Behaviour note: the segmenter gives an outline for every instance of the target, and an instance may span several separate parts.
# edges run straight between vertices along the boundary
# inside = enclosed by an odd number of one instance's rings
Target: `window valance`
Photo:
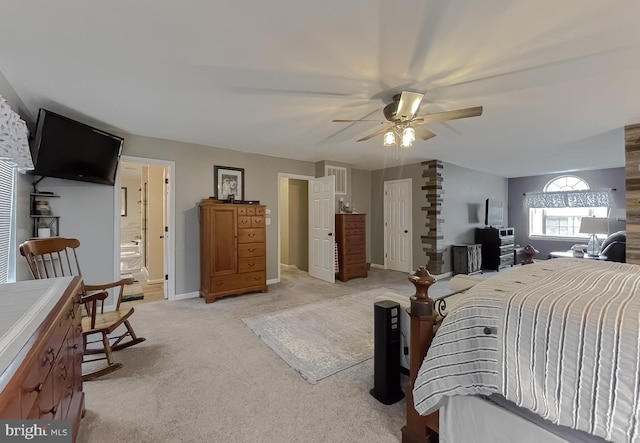
[[[525,206],[531,208],[556,208],[579,207],[610,207],[614,206],[614,202],[611,189],[601,189],[599,190],[579,190],[548,192],[534,192],[525,194]]]
[[[33,164],[30,150],[28,142],[28,130],[26,124],[17,113],[12,110],[6,100],[0,94],[0,160],[6,160],[19,170],[22,171],[33,169]]]

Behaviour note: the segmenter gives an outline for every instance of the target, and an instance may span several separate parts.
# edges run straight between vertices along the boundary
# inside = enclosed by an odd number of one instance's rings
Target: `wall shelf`
[[[45,201],[49,198],[56,198],[61,197],[57,194],[46,192],[37,192],[37,191],[30,194],[31,201],[30,212],[31,210],[30,217],[33,221],[33,229],[32,234],[33,238],[39,238],[39,234],[38,232],[39,228],[50,228],[50,236],[59,236],[59,217],[50,213],[39,213],[42,212],[36,209],[36,202]]]

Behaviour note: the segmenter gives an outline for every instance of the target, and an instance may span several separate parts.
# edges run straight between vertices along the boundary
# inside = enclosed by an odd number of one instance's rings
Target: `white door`
[[[335,254],[334,249],[335,239],[334,235],[335,217],[335,175],[309,180],[309,272],[310,276],[333,283],[335,282]]]
[[[405,180],[385,181],[384,186],[385,254],[385,268],[387,269],[408,272],[412,271],[412,242],[411,203],[412,199],[411,194],[411,179],[403,179]]]

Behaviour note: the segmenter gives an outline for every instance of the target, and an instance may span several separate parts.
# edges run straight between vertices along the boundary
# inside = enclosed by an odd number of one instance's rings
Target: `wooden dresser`
[[[339,266],[338,279],[345,282],[352,278],[361,277],[367,277],[366,252],[366,214],[336,214],[335,219],[336,239],[338,250],[338,258]]]
[[[82,337],[80,303],[81,277],[62,277],[5,284],[0,285],[0,419],[67,420],[71,420],[75,442],[81,418],[84,413],[84,397],[82,379]]]
[[[237,204],[226,204],[214,199],[203,199],[200,205],[200,268],[201,272],[200,295],[208,303],[213,302],[219,297],[258,291],[267,293],[266,274],[266,251],[265,206]]]

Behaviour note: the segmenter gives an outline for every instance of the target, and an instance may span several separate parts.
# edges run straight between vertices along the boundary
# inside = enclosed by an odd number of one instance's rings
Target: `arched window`
[[[548,208],[529,208],[529,236],[536,237],[542,237],[564,239],[588,238],[589,234],[579,233],[581,217],[595,216],[596,217],[607,217],[608,207],[556,207]],[[587,182],[579,177],[571,175],[563,175],[550,180],[543,188],[544,192],[578,191],[589,190],[590,188]]]

